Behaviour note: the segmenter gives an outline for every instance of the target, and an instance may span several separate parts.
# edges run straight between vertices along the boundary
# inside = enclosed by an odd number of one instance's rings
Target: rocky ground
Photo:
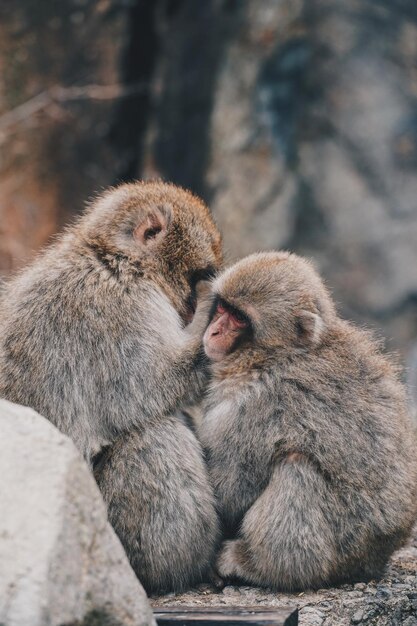
[[[408,546],[395,554],[391,560],[386,576],[380,581],[372,581],[368,584],[360,583],[310,592],[287,594],[272,592],[262,589],[244,586],[239,587],[227,586],[219,594],[202,587],[180,595],[171,594],[161,597],[153,597],[150,602],[154,607],[171,605],[200,607],[209,606],[263,606],[278,607],[297,606],[299,610],[299,622],[301,626],[346,626],[352,624],[360,624],[386,626],[417,626],[417,526],[413,538]]]

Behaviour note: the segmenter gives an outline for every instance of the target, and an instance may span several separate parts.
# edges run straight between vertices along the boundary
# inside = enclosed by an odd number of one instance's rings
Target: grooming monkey
[[[7,286],[1,301],[0,362],[0,396],[34,408],[70,436],[89,463],[101,451],[94,473],[108,507],[109,518],[119,536],[139,578],[148,591],[177,590],[200,581],[212,559],[217,537],[217,519],[199,443],[179,419],[170,417],[182,403],[191,401],[201,393],[205,377],[201,341],[208,315],[203,302],[194,315],[198,282],[212,275],[221,262],[221,239],[206,206],[190,193],[172,185],[160,183],[126,184],[102,194],[76,223]]]
[[[391,553],[405,541],[416,518],[417,472],[416,450],[403,387],[390,360],[381,354],[378,344],[366,333],[338,317],[329,294],[310,263],[293,254],[282,252],[250,255],[217,277],[213,286],[214,300],[211,319],[204,336],[205,351],[212,362],[212,377],[199,436],[207,454],[208,465],[224,530],[231,539],[223,544],[217,563],[218,573],[225,579],[240,579],[249,583],[284,590],[304,589],[349,580],[364,580],[381,575]]]

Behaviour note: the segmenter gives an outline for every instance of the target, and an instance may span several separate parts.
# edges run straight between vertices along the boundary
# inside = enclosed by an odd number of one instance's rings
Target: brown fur
[[[199,281],[208,269],[216,270],[221,262],[221,239],[206,206],[191,193],[172,185],[157,182],[128,184],[108,191],[94,201],[88,211],[31,265],[7,285],[0,304],[0,396],[34,408],[72,438],[88,462],[93,463],[94,454],[102,454],[96,468],[96,477],[108,506],[109,516],[135,569],[148,591],[180,589],[200,580],[212,561],[217,536],[217,521],[200,447],[194,435],[177,419],[169,416],[183,404],[198,397],[204,386],[207,371],[201,352],[201,339],[207,319],[205,304],[201,303],[191,324],[186,325]]]
[[[390,555],[408,536],[417,514],[417,471],[416,448],[403,386],[399,381],[397,369],[370,335],[339,318],[328,292],[310,262],[288,253],[265,253],[248,257],[225,271],[214,283],[214,298],[220,298],[248,315],[252,323],[250,338],[221,360],[212,364],[213,378],[206,401],[205,414],[199,433],[207,455],[209,470],[225,532],[231,539],[224,544],[218,559],[218,571],[221,576],[280,589],[303,589],[348,580],[364,580],[381,575]]]

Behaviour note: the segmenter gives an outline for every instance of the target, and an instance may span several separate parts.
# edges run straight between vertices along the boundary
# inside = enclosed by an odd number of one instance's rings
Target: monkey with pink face
[[[205,405],[205,415],[199,431],[217,501],[218,509],[226,538],[216,562],[220,577],[285,590],[312,588],[344,581],[364,580],[381,576],[390,554],[406,540],[417,515],[417,464],[414,439],[404,391],[396,368],[370,335],[338,317],[329,293],[310,263],[293,254],[279,252],[250,255],[227,270],[214,281],[211,320],[204,336],[205,351],[212,363],[212,379]]]

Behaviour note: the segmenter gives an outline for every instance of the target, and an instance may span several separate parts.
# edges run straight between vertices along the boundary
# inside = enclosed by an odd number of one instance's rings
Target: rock
[[[160,11],[161,38],[154,87],[155,107],[145,162],[151,164],[137,174],[161,174],[202,194],[207,199],[224,234],[225,249],[230,259],[261,249],[287,247],[313,258],[327,279],[345,315],[383,331],[407,358],[410,340],[415,338],[417,238],[417,212],[414,205],[417,192],[417,160],[416,73],[411,71],[415,59],[417,35],[415,0],[352,3],[351,10],[346,11],[345,3],[326,0],[252,0],[196,3],[192,0],[182,0],[165,19]],[[204,36],[204,52],[197,42]]]
[[[326,0],[268,0],[262,3],[248,0],[221,64],[211,120],[212,145],[207,175],[212,209],[224,233],[226,251],[234,258],[259,249],[286,247],[314,258],[330,285],[346,316],[384,328],[386,334],[394,339],[393,346],[408,352],[408,343],[415,335],[417,277],[413,269],[417,263],[417,212],[414,205],[417,192],[417,155],[416,78],[408,73],[417,34],[416,24],[407,21],[408,10],[416,17],[415,0],[405,0],[402,12],[385,0],[377,6],[368,2],[356,4],[351,11],[345,11],[342,2],[330,3]]]
[[[35,0],[21,0],[13,12],[8,10],[4,2],[0,8],[0,188],[0,271],[6,273],[28,261],[35,251],[54,233],[83,208],[85,201],[100,189],[132,175],[140,160],[141,145],[140,134],[146,120],[149,91],[147,81],[153,65],[153,4],[126,0],[62,0],[56,5],[46,2],[41,9]]]
[[[363,611],[360,610],[355,612],[351,619],[351,623],[354,624],[358,624],[363,621],[364,615]]]
[[[321,626],[324,622],[324,617],[325,617],[324,613],[315,607],[308,607],[301,608],[300,615],[300,622],[303,623],[303,622],[312,626]]]
[[[224,595],[229,597],[233,597],[240,596],[240,591],[238,587],[228,586],[227,586],[223,588],[222,593]]]
[[[89,624],[108,624],[112,626],[151,626],[154,622],[145,592],[135,577],[119,541],[107,520],[104,503],[88,468],[69,439],[63,435],[45,419],[30,409],[0,399],[0,500],[1,504],[0,529],[0,624],[7,626],[85,626]]]

